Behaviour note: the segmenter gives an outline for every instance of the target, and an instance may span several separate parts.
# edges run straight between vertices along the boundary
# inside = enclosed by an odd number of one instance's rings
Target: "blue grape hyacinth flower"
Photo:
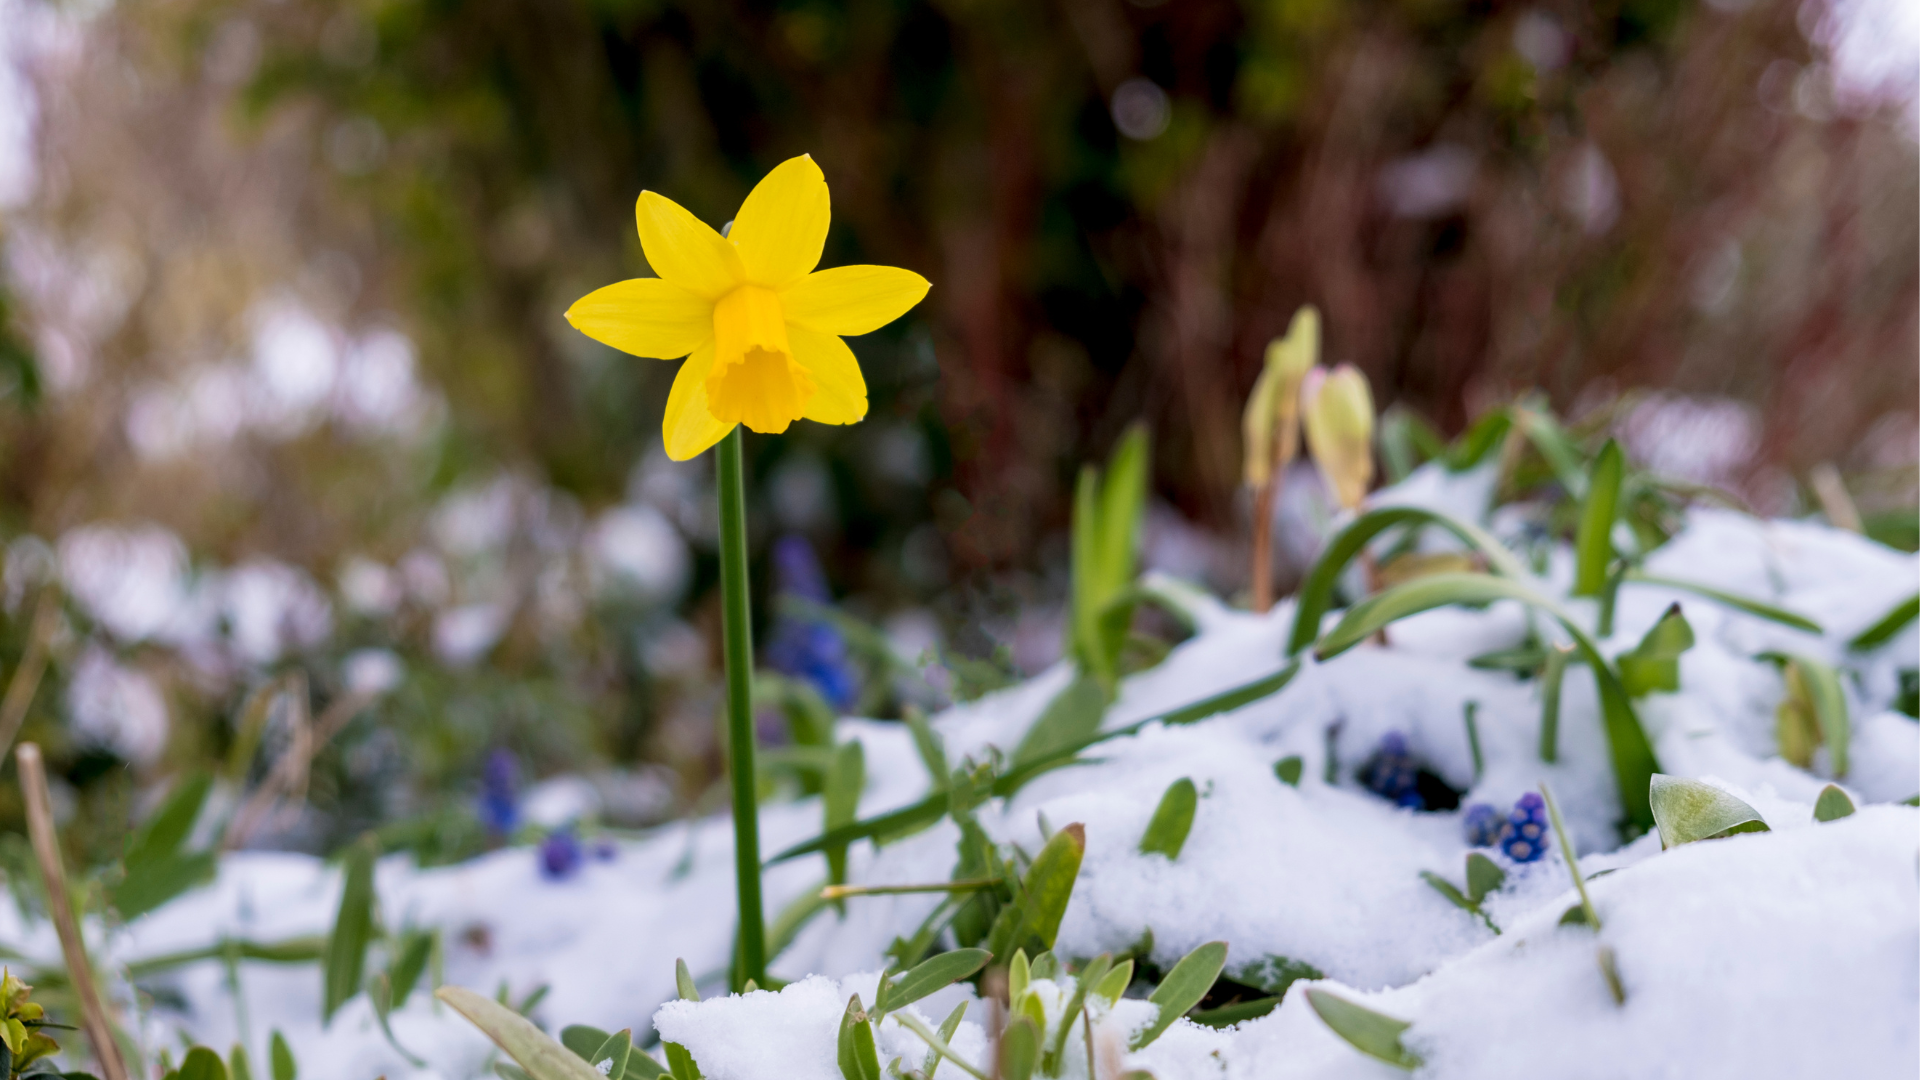
[[[859,677],[851,659],[849,646],[837,627],[823,620],[781,615],[765,650],[766,664],[785,675],[810,683],[835,710],[851,708],[859,692]],[[797,597],[821,605],[832,603],[831,592],[818,556],[805,538],[790,534],[774,542],[772,553],[776,595]]]
[[[1462,823],[1467,843],[1476,847],[1493,847],[1500,843],[1507,830],[1507,819],[1494,806],[1484,803],[1476,803],[1469,806],[1463,816]]]
[[[1390,732],[1382,737],[1373,754],[1360,771],[1360,780],[1368,789],[1400,806],[1421,809],[1425,809],[1425,800],[1419,790],[1419,765],[1410,750],[1404,736],[1398,732]]]
[[[583,860],[583,850],[571,827],[564,827],[548,834],[539,849],[539,864],[542,875],[549,880],[557,881],[569,878],[579,870]]]
[[[517,797],[517,763],[512,752],[499,747],[490,753],[483,767],[481,790],[477,803],[477,815],[484,829],[491,839],[499,841],[512,834],[519,824],[520,814]]]
[[[1548,822],[1544,799],[1537,792],[1527,792],[1517,802],[1508,816],[1506,833],[1500,842],[1503,852],[1516,863],[1527,863],[1540,859],[1545,853]]]

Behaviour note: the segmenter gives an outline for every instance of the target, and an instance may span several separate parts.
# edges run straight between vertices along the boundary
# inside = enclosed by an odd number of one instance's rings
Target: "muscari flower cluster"
[[[1361,768],[1359,778],[1366,788],[1400,806],[1415,809],[1425,809],[1425,800],[1418,788],[1419,763],[1413,755],[1404,736],[1398,732],[1390,732],[1382,737],[1374,753]]]
[[[853,705],[859,690],[859,676],[851,661],[848,643],[837,628],[824,620],[782,615],[764,652],[768,666],[790,677],[809,682],[834,709],[844,711]],[[825,606],[832,599],[825,573],[811,545],[801,536],[785,536],[775,542],[772,553],[776,592]]]
[[[483,767],[481,790],[476,806],[476,813],[489,838],[497,842],[505,840],[519,826],[520,814],[517,797],[517,764],[511,751],[499,747],[490,753]]]
[[[1462,817],[1467,841],[1475,847],[1499,846],[1508,857],[1518,864],[1536,861],[1545,854],[1548,823],[1544,799],[1537,792],[1526,792],[1516,803],[1509,813],[1503,817],[1493,806],[1484,803],[1471,805]]]

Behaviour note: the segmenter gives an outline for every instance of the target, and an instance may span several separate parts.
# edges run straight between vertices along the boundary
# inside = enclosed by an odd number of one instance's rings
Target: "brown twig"
[[[1809,484],[1823,512],[1831,525],[1837,528],[1860,533],[1864,531],[1861,516],[1837,468],[1830,462],[1823,462],[1814,466],[1809,473]]]
[[[0,707],[0,761],[10,748],[22,725],[46,668],[49,656],[51,639],[57,621],[58,605],[54,591],[48,587],[41,594],[30,630],[27,647]]]
[[[377,694],[366,691],[349,691],[334,699],[315,723],[309,720],[308,694],[304,678],[296,676],[290,683],[293,734],[292,744],[276,763],[273,769],[236,813],[223,839],[222,847],[228,851],[240,847],[281,797],[288,796],[297,801],[304,799],[313,760],[335,736],[376,698]]]
[[[38,746],[30,742],[19,745],[16,753],[31,842],[45,883],[49,912],[53,920],[76,996],[80,1003],[83,1027],[106,1080],[127,1080],[127,1071],[113,1034],[113,1026],[94,979],[83,941],[69,898],[42,758]]]
[[[1275,468],[1266,483],[1256,490],[1253,509],[1252,556],[1252,610],[1258,614],[1265,614],[1271,610],[1275,600],[1272,567],[1272,534],[1274,510],[1279,497],[1284,475],[1283,468]]]

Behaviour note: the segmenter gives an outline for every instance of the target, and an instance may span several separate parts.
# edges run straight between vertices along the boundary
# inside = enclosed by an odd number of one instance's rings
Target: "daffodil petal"
[[[815,383],[815,392],[804,407],[803,418],[822,423],[842,425],[858,422],[866,415],[868,406],[866,385],[857,361],[851,350],[840,337],[789,323],[788,330],[793,359],[811,375]]]
[[[907,270],[886,266],[858,265],[828,269],[807,275],[781,291],[780,298],[788,321],[828,335],[857,335],[868,333],[898,318],[923,298],[931,285],[924,277]]]
[[[692,352],[677,374],[666,405],[663,426],[663,439],[668,456],[675,461],[689,460],[714,445],[731,431],[734,425],[720,421],[709,412],[706,385],[715,354],[712,342],[708,341]]]
[[[619,282],[597,290],[580,299],[566,313],[567,320],[582,333],[609,346],[637,356],[671,359],[686,355],[713,336],[712,302],[662,278],[643,278]]]
[[[761,180],[747,197],[727,235],[738,251],[751,281],[777,290],[812,272],[820,259],[830,223],[830,197],[822,172],[809,156],[802,155],[782,163]]]
[[[636,203],[636,220],[641,244],[648,263],[659,276],[711,302],[736,286],[745,276],[738,252],[725,238],[674,201],[651,191],[643,191]]]

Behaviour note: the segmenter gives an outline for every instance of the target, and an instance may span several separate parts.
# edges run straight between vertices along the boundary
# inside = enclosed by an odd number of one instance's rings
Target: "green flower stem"
[[[765,929],[761,888],[751,683],[753,664],[747,548],[742,431],[738,426],[718,444],[718,485],[724,654],[739,923],[739,959],[734,975],[739,991],[747,981],[766,982]]]

